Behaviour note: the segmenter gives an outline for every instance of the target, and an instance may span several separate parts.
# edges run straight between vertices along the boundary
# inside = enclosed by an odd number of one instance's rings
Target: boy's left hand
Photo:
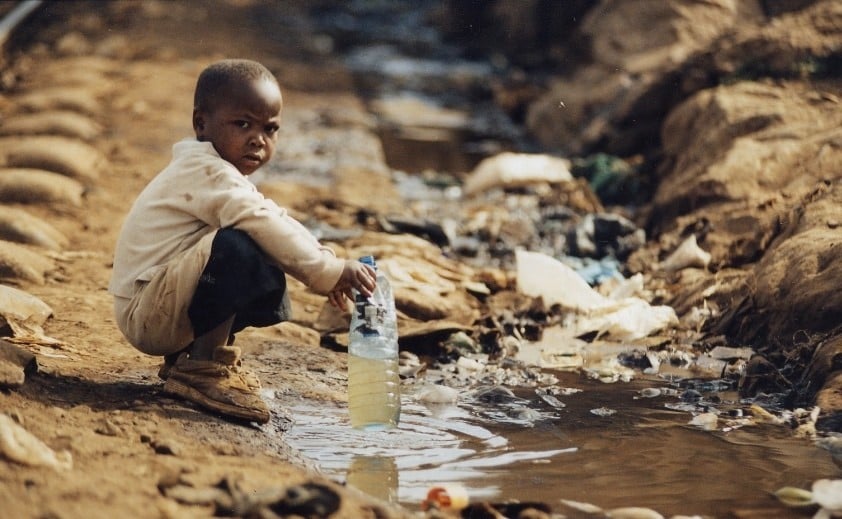
[[[355,289],[366,297],[370,297],[376,285],[376,274],[373,268],[358,261],[354,260],[347,260],[341,276],[334,287],[328,294],[328,298],[331,304],[343,311],[347,309],[346,299],[353,299],[353,294],[352,289]]]

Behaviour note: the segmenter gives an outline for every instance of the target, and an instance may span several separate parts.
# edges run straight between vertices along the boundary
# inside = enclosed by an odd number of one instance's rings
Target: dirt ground
[[[106,131],[92,144],[108,157],[108,166],[88,189],[81,206],[27,205],[25,210],[50,222],[69,239],[69,246],[55,257],[57,267],[43,284],[23,282],[20,287],[48,303],[54,312],[44,327],[45,334],[62,342],[61,346],[35,348],[39,369],[20,389],[0,392],[0,408],[56,452],[68,451],[72,457],[72,470],[54,470],[0,461],[0,499],[3,517],[196,517],[212,515],[214,508],[208,498],[173,498],[172,488],[200,492],[227,478],[248,496],[262,490],[280,491],[305,482],[323,483],[341,495],[341,507],[335,517],[398,517],[405,513],[370,501],[361,494],[320,478],[309,464],[284,444],[281,432],[289,425],[280,400],[285,395],[304,395],[343,400],[344,357],[328,349],[270,341],[261,335],[242,333],[237,343],[250,353],[244,363],[259,372],[266,388],[277,390],[273,422],[261,427],[229,422],[162,395],[156,373],[160,361],[131,349],[114,324],[108,291],[113,247],[123,218],[139,190],[169,161],[171,144],[191,134],[192,91],[197,74],[208,62],[225,57],[254,58],[282,71],[286,107],[358,103],[341,74],[332,77],[317,66],[297,60],[293,34],[276,34],[262,27],[248,1],[215,2],[141,3],[67,2],[44,6],[15,43],[7,69],[14,71],[14,92],[19,93],[72,77],[105,77],[107,81],[83,79],[77,82],[100,98],[102,109],[93,115]],[[316,95],[285,86],[316,82],[323,86]],[[101,57],[84,57],[86,40]],[[273,349],[271,360],[259,360],[271,342]],[[60,38],[76,30],[84,39]]]

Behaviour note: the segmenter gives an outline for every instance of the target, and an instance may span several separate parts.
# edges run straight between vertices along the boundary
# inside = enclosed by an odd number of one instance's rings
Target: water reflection
[[[466,487],[470,502],[517,500],[543,502],[562,512],[561,499],[593,503],[606,509],[625,506],[649,506],[665,515],[680,514],[728,517],[734,509],[771,509],[780,517],[794,517],[779,506],[771,493],[783,486],[809,487],[813,480],[841,476],[830,455],[809,440],[795,438],[788,428],[766,424],[708,431],[689,425],[694,413],[667,407],[681,400],[673,384],[654,378],[618,384],[604,384],[581,376],[560,374],[560,385],[572,390],[557,393],[564,407],[553,406],[531,390],[517,391],[517,402],[486,402],[469,399],[467,390],[457,405],[422,405],[413,401],[411,391],[406,391],[401,422],[397,429],[371,433],[351,429],[344,406],[302,401],[292,409],[298,423],[286,434],[286,442],[319,465],[325,475],[376,497],[417,510],[431,487],[443,483],[457,483]],[[511,419],[516,404],[532,409],[527,419]],[[602,407],[616,411],[602,416],[591,411]],[[662,391],[645,393],[645,388],[657,388]]]
[[[402,404],[402,420],[397,429],[369,432],[351,429],[346,408],[318,403],[301,402],[291,408],[297,423],[285,436],[289,444],[316,462],[327,476],[345,480],[350,485],[379,498],[400,503],[417,505],[423,501],[430,486],[440,483],[454,482],[467,486],[471,498],[491,498],[500,494],[500,488],[490,476],[497,469],[507,468],[515,463],[546,459],[575,450],[574,448],[513,449],[506,438],[492,432],[482,424],[474,423],[476,419],[470,409],[454,406],[425,406],[414,403],[409,396]]]
[[[394,458],[389,456],[354,455],[347,473],[346,480],[347,484],[376,498],[391,503],[396,503],[398,496],[398,483],[399,479],[397,467]]]

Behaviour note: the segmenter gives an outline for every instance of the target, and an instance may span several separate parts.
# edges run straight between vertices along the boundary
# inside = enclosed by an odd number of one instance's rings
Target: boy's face
[[[227,89],[223,99],[216,99],[211,110],[194,110],[193,119],[197,140],[211,142],[221,157],[232,164],[244,175],[249,175],[268,161],[273,155],[278,135],[282,105],[282,96],[278,85],[268,80],[254,80]]]

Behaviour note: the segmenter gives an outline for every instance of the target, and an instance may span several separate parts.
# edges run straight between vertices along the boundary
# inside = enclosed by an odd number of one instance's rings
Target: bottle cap
[[[367,255],[359,258],[359,261],[364,264],[374,267],[376,266],[376,263],[373,255]]]

